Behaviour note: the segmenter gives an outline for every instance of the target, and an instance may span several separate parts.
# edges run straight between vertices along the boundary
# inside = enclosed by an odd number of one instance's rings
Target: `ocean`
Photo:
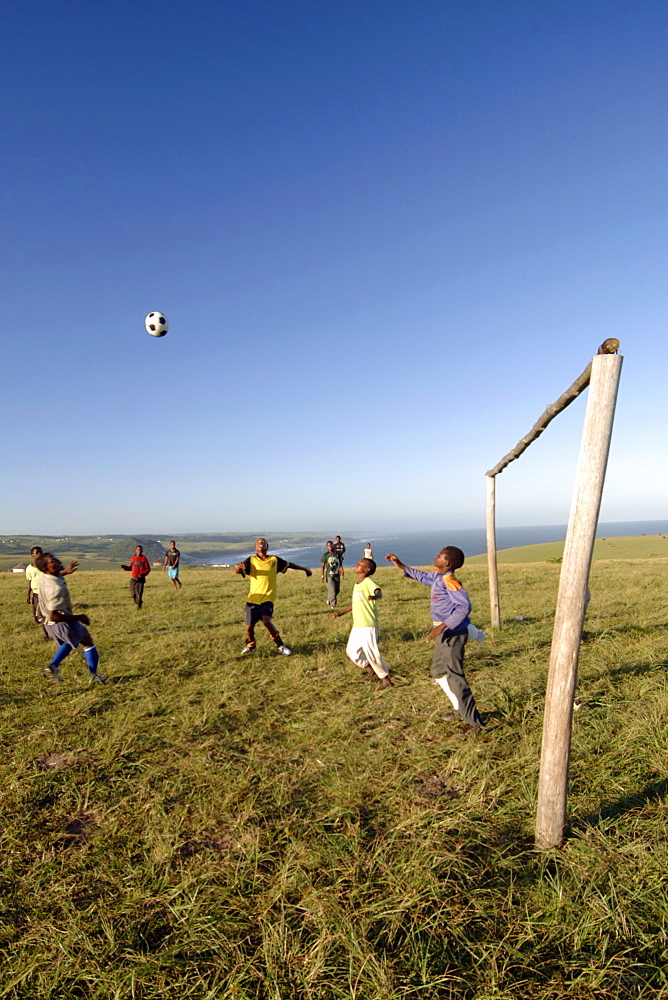
[[[382,565],[387,552],[393,552],[405,563],[418,566],[431,565],[435,555],[447,544],[457,545],[469,557],[486,552],[485,528],[435,531],[403,532],[392,534],[358,536],[354,539],[344,534],[342,538],[346,545],[345,565],[352,566],[362,557],[366,542],[370,542],[377,562]],[[565,540],[566,524],[516,527],[497,527],[497,550],[507,548]],[[602,522],[598,526],[597,537],[668,534],[668,520],[652,521]],[[323,542],[319,545],[285,548],[271,548],[270,552],[295,563],[313,568],[319,567],[327,536],[323,535]],[[236,552],[222,552],[217,556],[208,552],[206,563],[237,563],[252,553],[252,547]]]

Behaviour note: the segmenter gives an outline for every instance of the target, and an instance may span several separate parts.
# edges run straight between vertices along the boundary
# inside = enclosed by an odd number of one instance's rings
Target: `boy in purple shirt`
[[[426,572],[404,565],[395,554],[387,554],[386,559],[404,571],[405,576],[431,587],[431,606],[433,627],[428,639],[436,642],[431,669],[431,674],[449,698],[456,713],[473,729],[483,729],[483,722],[477,710],[474,698],[464,674],[463,663],[470,619],[471,602],[466,591],[453,572],[464,564],[464,553],[456,546],[446,546],[434,559],[436,571]]]

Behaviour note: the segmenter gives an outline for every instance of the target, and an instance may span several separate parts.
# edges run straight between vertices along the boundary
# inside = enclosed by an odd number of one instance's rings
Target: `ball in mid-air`
[[[168,332],[169,326],[167,318],[161,312],[152,312],[147,315],[145,322],[146,329],[149,334],[156,337],[162,337]]]

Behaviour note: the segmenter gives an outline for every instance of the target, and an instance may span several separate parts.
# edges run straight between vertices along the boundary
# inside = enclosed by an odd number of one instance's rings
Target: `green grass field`
[[[548,562],[503,567],[500,577],[503,626],[467,649],[467,674],[488,728],[475,737],[443,719],[449,704],[429,677],[428,590],[381,568],[381,649],[394,674],[395,688],[382,692],[344,657],[350,617],[332,621],[319,580],[291,572],[279,581],[276,621],[295,655],[278,657],[264,633],[254,656],[241,658],[246,583],[228,571],[183,570],[184,591],[175,594],[163,573],[149,577],[142,612],[130,602],[127,575],[85,572],[69,579],[75,604],[89,614],[108,684],[90,689],[80,651],[64,662],[62,686],[51,685],[41,673],[54,647],[42,641],[25,602],[25,580],[6,573],[0,577],[4,637],[0,694],[1,792],[0,997],[14,1000],[245,999],[469,1000],[668,997],[667,760],[667,560],[619,561],[594,563],[578,693],[584,702],[574,718],[568,839],[562,850],[544,854],[532,848],[544,692],[559,567]],[[485,566],[467,565],[460,573],[474,600],[474,623],[484,628],[489,622]]]

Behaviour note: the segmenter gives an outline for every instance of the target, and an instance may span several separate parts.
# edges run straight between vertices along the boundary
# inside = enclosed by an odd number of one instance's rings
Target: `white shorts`
[[[371,666],[378,677],[384,678],[390,673],[385,665],[378,647],[378,628],[369,626],[365,627],[352,628],[346,649],[347,656],[357,665],[363,667]]]

